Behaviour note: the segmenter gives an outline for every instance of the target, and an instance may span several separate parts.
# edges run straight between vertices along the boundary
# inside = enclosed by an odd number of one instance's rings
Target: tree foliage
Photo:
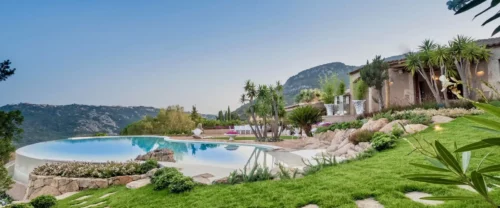
[[[317,123],[321,121],[322,120],[321,111],[318,109],[308,105],[306,106],[300,107],[293,110],[288,117],[288,121],[292,124],[299,127],[304,130],[304,131],[308,136],[312,136],[311,129],[312,129],[312,125]]]
[[[160,111],[156,117],[152,117],[148,116],[141,120],[131,124],[124,128],[121,133],[123,135],[167,135],[190,134],[195,126],[195,122],[192,121],[190,115],[184,112],[183,108],[179,106],[170,106],[166,109],[160,109]]]
[[[192,111],[191,112],[190,117],[193,122],[195,122],[195,124],[200,123],[202,118],[200,114],[199,114],[197,109],[196,106],[193,105],[192,107]]]
[[[11,62],[8,60],[6,60],[1,63],[0,64],[0,82],[3,81],[7,80],[6,79],[14,74],[16,70],[15,68],[11,68],[10,66]]]
[[[8,172],[4,166],[10,159],[10,155],[15,149],[11,141],[18,139],[23,131],[20,127],[23,121],[23,117],[20,111],[14,111],[8,112],[0,111],[0,159],[2,163],[0,170],[0,191],[3,192],[9,189],[13,182],[8,174]],[[16,69],[11,69],[10,66],[11,63],[8,59],[0,64],[0,82],[5,81],[9,76],[13,75]]]
[[[385,82],[389,77],[388,72],[389,65],[381,58],[378,54],[371,62],[367,61],[367,64],[361,68],[360,72],[360,76],[363,81],[370,87],[374,87],[378,92],[379,96],[378,97],[379,108],[380,110],[384,108],[384,103],[382,90]]]
[[[296,103],[309,103],[315,101],[319,101],[317,100],[321,99],[321,91],[318,89],[302,89],[299,94],[296,95],[295,100]]]
[[[455,11],[455,15],[465,12],[487,2],[487,0],[451,0],[447,1],[448,9]],[[496,0],[491,0],[488,7],[484,10],[475,15],[474,18],[475,18],[485,13],[491,9],[499,5],[500,1]],[[492,16],[485,21],[482,25],[483,26],[499,18],[500,14],[497,12]],[[493,30],[492,36],[493,36],[499,32],[500,32],[500,26],[499,26]]]
[[[245,92],[241,97],[240,101],[244,104],[249,102],[248,108],[246,113],[251,115],[246,119],[258,141],[280,141],[280,136],[284,128],[278,128],[284,124],[285,111],[284,107],[285,103],[283,95],[283,87],[280,82],[277,82],[276,86],[270,85],[260,85],[257,87],[252,81],[248,80],[245,84],[244,88]],[[267,129],[270,125],[271,132],[271,136],[269,139]]]
[[[326,104],[333,104],[335,100],[335,96],[337,96],[339,86],[341,82],[337,74],[332,74],[329,76],[325,76],[321,77],[319,81],[321,88],[322,92],[321,97],[322,101]]]
[[[354,99],[357,100],[364,100],[367,92],[368,92],[368,85],[361,79],[354,83]]]

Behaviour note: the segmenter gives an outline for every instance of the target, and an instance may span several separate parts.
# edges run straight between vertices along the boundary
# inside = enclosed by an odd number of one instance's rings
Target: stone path
[[[82,208],[89,208],[98,206],[103,204],[106,202],[98,202],[100,203],[89,205]]]
[[[126,185],[127,188],[131,189],[135,189],[143,187],[151,183],[151,182],[150,178],[145,178],[147,179],[143,179],[131,182]]]
[[[433,196],[427,193],[421,192],[409,192],[405,194],[406,196],[407,197],[416,202],[417,202],[428,205],[437,205],[442,204],[445,202],[443,201],[427,200],[419,199],[423,197],[428,197]]]
[[[358,208],[383,208],[385,207],[373,198],[366,198],[368,199],[358,200],[355,202]]]
[[[91,197],[93,195],[88,195],[80,197],[74,200],[78,201],[83,200]]]
[[[473,192],[477,192],[476,193],[478,192],[471,187],[466,185],[458,185],[459,188]],[[488,192],[492,191],[492,190],[491,188],[487,188]]]
[[[55,197],[57,200],[61,200],[69,197],[74,195],[75,194],[80,193],[78,192],[69,192],[65,193]]]
[[[302,207],[303,208],[319,208],[319,206],[315,204],[311,204],[307,205]]]
[[[111,192],[113,193],[108,193],[98,198],[102,199],[107,197],[116,193],[117,192]]]

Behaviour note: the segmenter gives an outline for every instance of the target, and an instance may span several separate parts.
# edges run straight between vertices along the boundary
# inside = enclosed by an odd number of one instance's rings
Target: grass
[[[253,136],[238,136],[233,139],[235,140],[255,140],[255,137]],[[298,137],[294,136],[281,136],[280,138],[284,140],[293,139],[298,139]],[[210,139],[226,140],[229,140],[229,137],[223,136],[225,137],[215,137]]]
[[[425,173],[425,171],[408,164],[409,162],[426,163],[421,155],[415,153],[408,155],[411,150],[410,145],[402,140],[398,140],[396,148],[378,153],[371,157],[364,160],[359,160],[333,167],[326,168],[314,174],[295,180],[268,181],[234,185],[222,185],[200,186],[189,192],[180,194],[172,194],[167,191],[153,191],[151,185],[135,190],[129,190],[122,186],[105,189],[84,191],[67,199],[58,202],[57,208],[68,207],[74,203],[73,199],[86,195],[92,194],[91,201],[95,202],[106,201],[101,207],[123,208],[136,207],[152,208],[161,207],[299,207],[309,204],[316,204],[322,207],[356,208],[354,200],[373,197],[387,208],[423,208],[428,206],[412,201],[405,197],[404,193],[412,191],[420,191],[430,193],[436,196],[478,196],[472,192],[460,189],[455,186],[436,185],[411,181],[405,179],[400,176],[412,173]],[[439,125],[444,129],[439,132],[430,127],[416,136],[430,140],[439,139],[446,147],[451,148],[455,141],[459,147],[490,136],[492,134],[471,128],[469,123],[462,117],[450,123]],[[470,201],[449,201],[444,204],[431,207],[442,208],[466,208],[489,207],[483,200],[472,200]],[[470,167],[474,168],[482,156],[489,151],[477,151],[472,154],[473,159]],[[500,152],[493,152],[488,163],[500,160]],[[491,194],[495,202],[500,202],[500,190],[495,190]],[[117,193],[104,199],[98,199],[103,195],[112,192]],[[88,204],[80,206],[70,206],[76,208],[90,205]]]

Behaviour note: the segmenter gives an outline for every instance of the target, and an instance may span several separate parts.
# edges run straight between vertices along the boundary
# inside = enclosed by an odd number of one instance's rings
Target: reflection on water
[[[182,141],[174,141],[166,140],[160,137],[117,137],[113,138],[101,138],[77,140],[62,140],[40,143],[24,147],[18,150],[24,155],[43,159],[58,160],[71,160],[100,162],[111,161],[125,161],[134,159],[137,155],[146,153],[159,148],[168,148],[174,152],[174,157],[178,163],[208,165],[232,168],[242,168],[256,164],[260,164],[270,167],[275,163],[274,158],[266,153],[266,149],[261,147],[219,144]]]

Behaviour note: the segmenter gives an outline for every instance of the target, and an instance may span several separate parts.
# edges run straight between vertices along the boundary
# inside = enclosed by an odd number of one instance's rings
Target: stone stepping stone
[[[107,197],[116,193],[117,192],[111,192],[113,193],[108,193],[98,198],[101,199],[106,198]]]
[[[83,196],[74,200],[78,201],[83,200],[91,197],[93,195],[85,195],[87,196]]]
[[[150,178],[145,178],[147,179],[143,179],[131,182],[126,185],[127,188],[131,189],[135,189],[143,187],[151,183],[151,182]]]
[[[368,199],[358,200],[355,202],[358,208],[383,208],[385,207],[373,198],[366,198]]]
[[[103,204],[106,202],[98,202],[100,203],[89,205],[82,208],[86,208],[95,207]]]
[[[55,197],[57,200],[61,200],[67,198],[76,194],[80,192],[68,192],[66,193],[65,193]]]
[[[478,192],[471,187],[466,185],[457,185],[459,188],[473,192],[477,193]],[[487,188],[488,192],[492,191],[492,189],[488,187]]]
[[[416,202],[418,202],[427,205],[437,205],[442,204],[445,202],[443,201],[427,200],[419,199],[423,197],[428,197],[433,196],[427,193],[421,192],[409,192],[405,194],[405,196]]]
[[[319,208],[319,206],[315,204],[311,204],[307,205],[302,207],[303,208]]]

